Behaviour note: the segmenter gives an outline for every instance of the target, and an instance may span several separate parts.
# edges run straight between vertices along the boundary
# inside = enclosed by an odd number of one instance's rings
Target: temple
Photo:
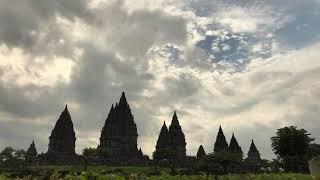
[[[198,160],[203,159],[206,155],[206,153],[202,145],[200,145],[197,152],[196,157]]]
[[[111,152],[112,158],[116,159],[120,161],[127,161],[141,158],[142,154],[141,148],[139,152],[137,145],[137,140],[138,136],[137,129],[130,107],[126,99],[125,93],[123,92],[119,101],[115,106],[112,106],[106,120],[101,132],[100,141],[100,145],[99,143],[98,149],[106,149]]]
[[[53,129],[49,138],[49,143],[47,153],[44,155],[40,156],[41,158],[42,163],[49,164],[72,164],[77,163],[78,156],[76,155],[75,150],[75,142],[76,140],[74,128],[73,129],[73,124],[70,113],[69,113],[67,105],[66,104],[65,108],[58,119]]]
[[[164,122],[160,132],[158,140],[157,139],[156,149],[164,149],[168,147],[169,143],[169,131],[166,125],[165,120]]]
[[[156,146],[156,150],[154,153],[154,158],[158,160],[167,159],[173,159],[177,161],[180,165],[185,161],[186,157],[186,147],[185,136],[179,123],[179,121],[176,113],[175,111],[170,125],[168,129],[165,123],[165,121],[161,129],[157,142]]]
[[[66,106],[64,110],[61,114],[54,127],[49,138],[49,145],[47,153],[49,155],[75,155],[75,143],[76,139],[72,121],[71,118],[67,105]]]
[[[228,149],[229,152],[232,153],[233,156],[239,160],[242,160],[243,156],[243,154],[242,150],[237,141],[234,135],[234,134],[233,132]]]
[[[184,160],[186,157],[186,147],[185,136],[182,130],[177,117],[176,113],[175,111],[171,122],[171,123],[169,127],[169,146],[174,152],[175,150],[175,158],[180,161],[184,161]]]
[[[27,150],[26,155],[26,163],[28,163],[32,164],[36,162],[37,152],[34,141],[32,141],[32,142]]]
[[[100,142],[97,148],[89,148],[92,152],[91,156],[82,155],[77,155],[75,151],[75,144],[76,138],[72,120],[67,105],[59,117],[50,135],[48,149],[46,153],[38,154],[33,140],[26,154],[26,163],[32,165],[36,163],[42,165],[59,165],[89,163],[96,165],[114,165],[118,166],[125,165],[149,165],[153,163],[162,166],[171,167],[194,168],[195,164],[200,163],[207,163],[215,173],[226,173],[259,172],[262,166],[262,161],[259,152],[252,139],[250,148],[247,154],[247,158],[243,160],[243,152],[234,134],[232,134],[229,146],[221,126],[219,128],[214,145],[213,152],[206,153],[202,145],[199,146],[197,153],[193,156],[186,156],[186,140],[178,119],[177,113],[174,112],[169,128],[164,121],[158,137],[153,155],[153,161],[150,160],[148,156],[144,155],[142,149],[137,147],[137,140],[138,136],[136,124],[124,92],[123,92],[119,100],[116,104],[111,106],[100,135]]]
[[[227,152],[228,150],[228,144],[225,137],[221,127],[220,125],[219,129],[216,139],[214,146],[214,153],[216,153]]]
[[[248,155],[246,159],[245,160],[245,164],[246,168],[250,170],[252,172],[259,172],[261,167],[261,162],[262,162],[259,151],[257,149],[253,140],[252,139],[251,144],[249,150],[247,154]]]

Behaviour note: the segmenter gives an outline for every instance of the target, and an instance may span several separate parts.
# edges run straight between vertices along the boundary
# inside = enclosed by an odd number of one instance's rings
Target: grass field
[[[212,175],[208,176],[204,175],[177,175],[173,176],[169,174],[170,170],[166,168],[159,169],[158,174],[155,174],[155,170],[154,167],[119,167],[97,166],[89,166],[85,172],[83,170],[83,166],[44,166],[42,167],[32,168],[32,172],[37,172],[37,174],[31,173],[34,175],[25,175],[14,173],[6,173],[0,175],[0,179],[41,179],[48,178],[53,180],[60,179],[68,179],[83,180],[87,179],[98,180],[207,180],[205,179],[214,180],[320,180],[320,175],[319,177],[303,174],[250,174],[230,175],[218,176]]]
[[[255,175],[251,174],[237,175],[215,176],[214,175],[208,176],[203,175],[183,176],[171,176],[167,174],[160,175],[154,176],[149,176],[133,174],[124,176],[120,175],[112,174],[106,174],[84,173],[80,175],[72,174],[72,173],[64,176],[58,175],[60,174],[55,174],[51,175],[49,179],[55,180],[57,179],[84,180],[88,179],[107,180],[208,180],[264,180],[320,180],[320,177],[310,176],[312,175],[292,174],[263,174]],[[1,180],[12,179],[45,179],[41,176],[37,177],[29,175],[30,176],[16,177],[12,177],[1,174],[0,177]]]

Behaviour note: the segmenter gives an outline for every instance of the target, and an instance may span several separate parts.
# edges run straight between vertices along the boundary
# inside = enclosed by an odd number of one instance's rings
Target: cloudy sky
[[[0,0],[0,148],[11,146],[18,148],[27,148],[34,138],[39,152],[47,150],[48,138],[55,123],[64,106],[68,103],[77,136],[76,150],[79,154],[84,147],[97,146],[100,133],[111,104],[117,102],[122,91],[126,92],[138,129],[138,144],[148,156],[152,154],[163,121],[170,123],[174,109],[176,110],[187,141],[187,154],[194,155],[201,143],[207,152],[212,152],[219,124],[223,128],[228,141],[234,132],[245,154],[253,137],[263,158],[270,159],[274,157],[270,147],[270,138],[278,128],[288,125],[294,125],[309,130],[319,143],[320,129],[320,0],[128,0]]]

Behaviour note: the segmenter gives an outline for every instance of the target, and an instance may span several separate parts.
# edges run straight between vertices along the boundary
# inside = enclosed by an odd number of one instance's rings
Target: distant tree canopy
[[[153,158],[156,160],[163,160],[163,159],[172,161],[173,160],[177,160],[177,153],[175,149],[173,148],[162,148],[164,149],[159,149],[159,150],[153,153]]]
[[[82,152],[83,156],[87,157],[92,156],[98,156],[98,152],[96,148],[92,148],[91,147],[83,149],[83,154]]]
[[[312,141],[314,141],[314,138],[309,138],[310,135],[306,130],[302,129],[298,129],[293,126],[289,126],[291,127],[286,127],[279,129],[274,137],[271,137],[272,144],[272,148],[276,155],[280,158],[287,157],[285,156],[305,155],[307,154]]]
[[[197,164],[197,168],[209,174],[227,174],[228,170],[229,170],[233,171],[227,167],[231,167],[232,164],[235,164],[240,163],[241,160],[239,160],[238,155],[236,155],[227,151],[223,151],[221,152],[215,153],[211,153],[198,160]]]
[[[83,156],[88,157],[92,157],[97,156],[105,158],[110,158],[108,157],[112,156],[112,154],[110,150],[106,148],[92,148],[91,147],[83,149]]]
[[[21,149],[17,150],[11,147],[6,147],[1,151],[0,156],[0,162],[2,166],[9,168],[16,167],[14,168],[19,168],[19,165],[22,165],[26,157],[26,151]]]
[[[308,166],[307,161],[319,153],[319,145],[313,144],[314,138],[311,138],[309,133],[304,129],[298,129],[294,126],[291,126],[278,129],[275,136],[271,138],[271,142],[272,149],[276,155],[282,163],[286,171],[297,172],[308,172]]]

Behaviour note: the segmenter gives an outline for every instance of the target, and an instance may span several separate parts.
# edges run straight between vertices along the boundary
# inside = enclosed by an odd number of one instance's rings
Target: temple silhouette
[[[150,164],[164,165],[172,163],[179,167],[192,166],[196,161],[200,161],[211,155],[225,157],[226,153],[234,159],[236,159],[235,163],[229,163],[228,166],[223,168],[229,172],[244,170],[254,172],[260,171],[262,158],[252,139],[250,148],[247,154],[247,158],[243,159],[243,152],[234,134],[233,133],[229,145],[226,139],[221,126],[219,127],[212,152],[207,154],[201,144],[195,156],[186,156],[186,144],[185,135],[178,119],[177,112],[174,112],[169,128],[164,121],[157,140],[153,154],[153,160],[143,154],[141,148],[138,149],[137,141],[138,137],[137,128],[131,109],[124,92],[123,92],[118,103],[111,106],[100,135],[100,140],[99,144],[96,148],[98,152],[107,152],[108,156],[103,156],[99,154],[89,158],[82,155],[77,155],[75,151],[75,145],[76,139],[72,120],[67,104],[60,115],[50,135],[48,149],[46,153],[38,154],[33,140],[27,152],[26,162],[32,164],[36,163],[48,165],[65,164],[77,164],[85,162],[88,163],[108,165],[152,165]]]
[[[74,156],[76,155],[75,150],[75,143],[76,139],[72,120],[66,104],[66,106],[64,110],[61,114],[54,127],[49,138],[49,142],[47,154],[49,155],[60,156]]]
[[[137,140],[138,136],[137,129],[130,107],[126,99],[124,91],[119,101],[115,106],[112,105],[109,113],[105,122],[105,124],[101,131],[100,142],[98,149],[108,149],[112,155],[113,159],[120,162],[126,162],[134,160],[136,161],[143,158],[143,154],[141,148],[138,151],[137,144]]]
[[[186,147],[185,136],[179,123],[179,121],[176,112],[174,112],[171,123],[168,129],[165,123],[165,121],[161,129],[157,142],[156,146],[156,150],[153,155],[155,160],[172,159],[176,159],[179,164],[183,164],[186,158]]]

